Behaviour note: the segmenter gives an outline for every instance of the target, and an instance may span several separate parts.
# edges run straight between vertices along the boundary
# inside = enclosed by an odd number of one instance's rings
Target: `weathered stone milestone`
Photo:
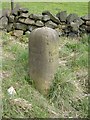
[[[29,46],[29,64],[30,72],[29,70],[30,76],[34,81],[35,85],[35,86],[41,93],[46,94],[47,94],[48,90],[49,90],[52,83],[52,81],[54,78],[54,74],[56,73],[58,66],[59,53],[58,40],[59,39],[58,35],[56,31],[50,28],[46,27],[41,27],[43,28],[38,28],[34,30],[30,33]]]

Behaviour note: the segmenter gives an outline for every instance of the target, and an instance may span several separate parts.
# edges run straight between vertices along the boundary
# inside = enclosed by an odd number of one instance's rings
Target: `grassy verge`
[[[59,3],[51,2],[53,3],[47,2],[18,2],[20,3],[15,3],[15,6],[17,4],[23,7],[28,8],[28,9],[30,13],[36,13],[40,14],[43,12],[41,11],[48,10],[54,14],[58,13],[60,11],[65,11],[66,10],[68,14],[71,13],[76,13],[81,16],[87,14],[88,12],[88,3],[86,2],[57,2]],[[3,2],[2,5],[2,9],[11,8],[10,5],[10,3],[7,3]]]
[[[2,69],[3,75],[3,81],[2,85],[3,93],[3,116],[6,117],[12,117],[16,118],[21,117],[37,117],[41,118],[52,117],[81,117],[87,117],[88,113],[88,95],[87,90],[88,72],[87,67],[88,69],[88,57],[87,59],[88,53],[88,36],[84,36],[83,38],[78,39],[64,38],[60,38],[59,44],[60,46],[60,57],[59,55],[60,61],[59,68],[53,82],[53,86],[51,88],[48,96],[46,97],[42,96],[38,91],[34,89],[32,79],[31,81],[28,75],[28,44],[25,42],[29,40],[25,36],[18,39],[15,38],[4,32],[2,32],[3,58],[3,71]],[[22,106],[20,102],[20,104],[15,103],[15,99],[20,99],[28,101],[28,106],[30,103],[32,107],[27,109],[26,105]],[[7,91],[10,86],[14,87],[16,91],[16,95],[12,98],[8,95]],[[23,42],[19,41],[22,40]]]

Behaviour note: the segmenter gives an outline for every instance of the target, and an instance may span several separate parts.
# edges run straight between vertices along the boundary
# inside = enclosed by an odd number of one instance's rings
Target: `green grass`
[[[55,108],[49,104],[47,100],[38,92],[36,91],[32,85],[32,79],[31,81],[28,75],[28,47],[23,46],[14,40],[10,40],[11,35],[4,33],[2,36],[3,42],[3,48],[4,52],[3,55],[3,70],[2,70],[4,74],[3,75],[3,82],[2,86],[3,90],[3,116],[6,117],[36,117],[52,117],[55,115],[51,112],[50,112],[51,110],[57,112],[56,108]],[[17,94],[13,99],[17,98],[21,98],[26,100],[29,101],[30,104],[32,104],[33,108],[29,110],[23,108],[17,105],[12,104],[10,97],[8,96],[7,89],[11,86],[13,86],[15,89],[17,93]]]
[[[36,13],[40,14],[43,12],[41,11],[48,10],[54,14],[58,13],[60,11],[65,11],[66,10],[68,14],[72,13],[76,13],[81,16],[87,14],[88,12],[88,3],[86,2],[61,2],[57,3],[53,2],[52,3],[48,2],[20,2],[17,4],[25,8],[28,8],[29,12],[32,13]],[[10,3],[4,3],[6,2],[2,3],[2,7],[3,9],[10,8]]]
[[[87,94],[88,72],[87,68],[88,68],[87,62],[88,63],[87,57],[88,51],[88,36],[84,36],[83,38],[77,39],[66,38],[64,37],[60,38],[59,44],[61,48],[59,52],[60,63],[59,68],[55,76],[52,87],[51,88],[47,97],[45,97],[38,92],[33,86],[33,81],[29,78],[28,73],[28,45],[26,42],[24,43],[25,37],[27,41],[27,39],[25,36],[20,38],[24,39],[21,43],[20,39],[16,39],[9,34],[3,32],[2,36],[3,50],[3,70],[2,68],[3,74],[3,81],[2,85],[3,93],[3,116],[6,117],[15,117],[13,118],[21,117],[39,117],[37,118],[60,117],[87,117],[88,113],[88,97],[84,95]],[[14,98],[19,98],[27,100],[32,106],[32,108],[30,109],[23,109],[23,107],[13,103],[12,100],[16,99]],[[14,87],[17,93],[12,99],[9,95],[8,96],[7,90],[10,86]]]
[[[53,85],[52,85],[48,95],[46,97],[40,94],[34,87],[33,82],[30,78],[28,74],[28,69],[29,71],[28,64],[28,40],[26,36],[20,36],[22,37],[16,39],[9,34],[4,32],[5,31],[0,31],[0,35],[2,35],[3,55],[3,59],[2,63],[3,65],[2,70],[3,74],[2,87],[3,113],[3,117],[11,117],[15,118],[22,117],[24,118],[29,117],[47,118],[51,117],[57,117],[61,118],[66,117],[87,117],[88,113],[88,107],[89,103],[88,98],[86,95],[88,95],[88,87],[87,89],[88,83],[88,37],[89,36],[85,35],[81,38],[79,38],[73,39],[64,37],[60,38],[59,43],[60,48],[59,55],[60,61],[59,68],[57,72],[53,81]],[[88,11],[88,3],[78,2],[80,3],[65,2],[67,3],[44,3],[46,2],[40,3],[23,3],[23,2],[19,4],[23,7],[24,7],[28,8],[30,13],[39,13],[41,14],[43,10],[48,10],[52,12],[54,14],[62,10],[67,10],[68,14],[71,13],[76,13],[81,16],[86,14]],[[29,102],[27,103],[32,105],[32,108],[28,109],[23,107],[19,104],[12,102],[13,101],[19,98],[24,99]],[[11,98],[8,94],[7,91],[10,86],[13,86],[15,89],[17,94]],[[10,8],[10,3],[3,3],[2,6],[3,9],[8,8]]]

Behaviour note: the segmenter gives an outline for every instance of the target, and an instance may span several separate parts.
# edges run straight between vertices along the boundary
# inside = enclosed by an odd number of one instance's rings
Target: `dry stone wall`
[[[73,37],[80,36],[84,33],[90,33],[90,14],[80,17],[76,14],[74,13],[68,15],[66,11],[63,11],[59,12],[55,15],[54,16],[51,12],[47,11],[43,11],[42,14],[35,14],[29,13],[29,11],[25,8],[14,8],[13,12],[11,15],[10,11],[6,10],[2,11],[2,15],[0,17],[0,29],[6,29],[7,32],[13,31],[13,35],[18,36],[29,33],[35,29],[35,28],[39,28],[44,26],[49,27],[56,30],[57,31],[59,36],[69,36]]]

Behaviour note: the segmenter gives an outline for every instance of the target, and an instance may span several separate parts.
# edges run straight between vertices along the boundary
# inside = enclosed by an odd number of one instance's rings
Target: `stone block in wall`
[[[59,26],[55,23],[51,21],[47,21],[45,24],[46,27],[54,28],[53,29],[58,27]]]
[[[68,25],[64,24],[60,26],[62,27],[61,28],[62,30],[66,28],[67,26]]]
[[[23,31],[21,30],[14,30],[13,33],[14,36],[19,37],[23,35]]]
[[[19,11],[21,13],[28,13],[28,8],[21,8],[20,6]]]
[[[26,19],[25,20],[25,24],[31,25],[35,25],[35,21],[29,18],[28,18]]]
[[[71,30],[70,26],[68,26],[64,29],[63,29],[65,34],[69,34],[71,31]]]
[[[46,22],[50,20],[50,16],[46,15],[43,15],[42,20],[42,21]]]
[[[13,30],[14,28],[13,23],[9,23],[6,28],[7,32],[9,32]]]
[[[62,30],[66,28],[67,26],[67,24],[59,24],[57,28],[62,29]]]
[[[25,34],[29,39],[29,37],[31,32],[30,31],[26,31]]]
[[[61,22],[66,22],[67,14],[67,12],[66,11],[62,11],[58,13],[57,12],[56,17],[58,17]]]
[[[87,26],[85,25],[81,25],[79,28],[79,30],[82,32],[80,33],[85,33],[87,28]]]
[[[90,32],[90,26],[86,26],[88,27],[86,29],[89,34]]]
[[[85,22],[80,18],[79,17],[72,22],[74,22],[78,24],[79,26],[83,24]]]
[[[86,21],[86,25],[89,26],[90,26],[90,21]]]
[[[62,36],[63,32],[63,30],[59,28],[54,29],[57,31],[59,37]]]
[[[44,23],[42,21],[38,20],[37,20],[35,24],[35,25],[39,27],[43,27],[44,25]]]
[[[80,17],[85,21],[90,21],[90,14],[88,14],[87,15]]]
[[[78,34],[74,32],[71,32],[67,35],[70,37],[74,38],[78,37]]]
[[[54,22],[58,24],[60,23],[60,20],[58,18],[48,11],[44,11],[43,10],[42,15],[46,15],[50,16],[50,19]]]
[[[8,23],[8,19],[5,15],[4,17],[0,18],[0,29],[5,29],[7,27]]]
[[[14,18],[16,18],[12,15],[9,15],[8,20],[9,23],[13,23],[14,22]]]
[[[25,23],[25,20],[27,19],[23,18],[18,18],[17,22],[24,23]]]
[[[83,25],[79,28],[82,30],[84,30],[84,32],[89,32],[90,34],[90,26],[84,25]]]
[[[79,28],[79,27],[78,23],[72,22],[70,23],[71,31],[76,32],[78,32]]]
[[[28,25],[28,29],[30,32],[37,28],[37,26],[33,25]]]
[[[42,20],[42,17],[44,16],[37,14],[30,14],[29,17],[30,19],[34,19],[35,21],[38,20]]]
[[[74,14],[69,14],[67,17],[66,22],[67,20],[67,24],[69,24],[75,20],[78,19],[78,15],[73,13]]]
[[[28,18],[29,17],[29,13],[21,13],[19,17],[20,18]]]
[[[15,23],[14,25],[15,29],[26,31],[28,27],[26,24],[20,23]]]

